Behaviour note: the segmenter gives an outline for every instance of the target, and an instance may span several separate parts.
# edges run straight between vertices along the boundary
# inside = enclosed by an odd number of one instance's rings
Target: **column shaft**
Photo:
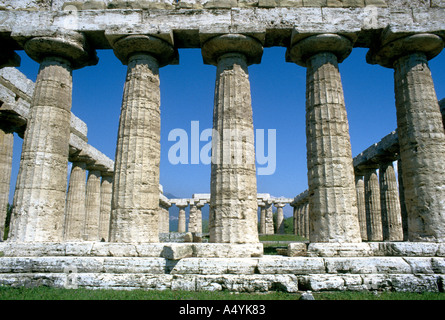
[[[93,241],[99,241],[99,226],[101,203],[101,194],[100,196],[101,183],[100,179],[101,175],[100,171],[93,170],[89,171],[86,188],[85,216],[84,235],[84,240]]]
[[[178,226],[178,231],[179,233],[183,233],[186,232],[186,217],[185,206],[179,206]]]
[[[115,173],[113,187],[112,215],[110,241],[115,242],[158,242],[159,182],[160,148],[160,85],[157,59],[147,54],[138,54],[132,56],[129,60],[122,105],[115,162]]]
[[[395,83],[397,118],[400,153],[403,169],[404,196],[408,215],[409,241],[445,241],[445,136],[440,112],[431,74],[425,54],[417,53],[401,57],[395,64]]]
[[[379,171],[380,192],[381,200],[382,228],[383,236],[383,240],[396,241],[403,241],[402,217],[401,216],[400,201],[398,193],[397,180],[394,168],[392,162],[385,162],[380,164]]]
[[[279,234],[284,234],[284,217],[283,210],[284,204],[275,204],[275,205],[277,208],[277,220],[276,233]]]
[[[308,60],[307,77],[306,127],[307,137],[308,180],[310,193],[311,223],[310,238],[312,242],[361,242],[357,213],[356,194],[347,116],[344,101],[341,80],[336,57],[333,53],[319,53]]]
[[[42,61],[37,78],[22,149],[21,161],[15,194],[13,214],[11,224],[11,236],[14,241],[61,241],[63,236],[63,228],[67,183],[67,175],[70,129],[72,82],[72,69],[69,61],[61,58],[49,57]]]
[[[82,240],[83,236],[85,219],[86,175],[86,163],[82,162],[73,162],[70,177],[68,190],[66,204],[64,231],[64,241],[77,241]]]
[[[377,174],[376,169],[372,169],[366,171],[364,178],[365,190],[365,203],[366,211],[367,231],[368,241],[383,241],[380,198],[379,182]]]
[[[356,179],[356,185],[357,201],[358,215],[360,227],[360,231],[362,240],[368,240],[367,235],[366,211],[365,199],[365,195],[364,178],[363,176],[358,176],[357,174]]]
[[[99,240],[104,241],[109,241],[109,232],[111,213],[112,186],[113,177],[109,175],[102,175],[100,191],[100,207],[99,230]]]
[[[265,234],[274,234],[275,230],[274,229],[273,212],[272,203],[266,203],[265,206]]]
[[[213,218],[210,227],[210,242],[216,242],[247,243],[258,242],[257,219],[257,200],[254,140],[250,88],[246,59],[242,54],[226,54],[221,57],[218,62],[215,90],[215,104],[213,118],[213,128],[220,138],[214,138],[212,148],[211,185],[210,214]]]

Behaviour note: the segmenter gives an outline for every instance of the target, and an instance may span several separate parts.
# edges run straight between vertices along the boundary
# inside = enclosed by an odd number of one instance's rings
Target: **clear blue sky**
[[[284,60],[285,48],[265,48],[261,64],[249,66],[254,124],[255,129],[276,129],[277,149],[275,174],[267,176],[257,176],[258,192],[293,198],[307,188],[305,117],[305,87],[306,69]],[[180,64],[165,67],[160,69],[161,87],[161,168],[160,179],[165,191],[180,197],[191,197],[193,193],[208,193],[210,189],[210,165],[171,165],[168,160],[168,150],[175,142],[167,140],[170,130],[181,128],[190,134],[191,121],[199,121],[200,130],[212,127],[213,104],[216,67],[203,64],[200,49],[181,49],[180,54]],[[353,157],[382,138],[396,128],[396,117],[394,97],[393,70],[366,63],[365,57],[367,49],[356,48],[340,66],[350,129]],[[119,117],[126,69],[110,50],[98,50],[99,61],[98,65],[74,71],[73,76],[74,80],[72,112],[87,124],[89,143],[114,160]],[[429,62],[439,100],[445,97],[445,53]],[[23,52],[19,52],[22,58],[21,71],[35,82],[39,64],[30,60]],[[21,142],[16,140],[12,178],[13,186],[18,172],[18,162],[20,158]],[[201,148],[207,142],[201,142]]]

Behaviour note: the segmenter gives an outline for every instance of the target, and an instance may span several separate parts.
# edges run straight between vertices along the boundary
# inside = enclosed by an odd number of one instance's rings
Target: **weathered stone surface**
[[[182,244],[179,243],[175,244],[165,245],[162,254],[162,256],[167,259],[175,260],[179,260],[185,258],[192,257],[193,255],[193,247],[189,244]]]
[[[166,50],[170,52],[174,51],[169,44],[157,38],[149,36],[127,36],[113,43],[115,52],[124,64],[128,64],[127,76],[124,89],[115,161],[115,168],[110,234],[110,242],[158,242],[159,216],[159,176],[160,154],[160,92],[159,67],[168,63]]]
[[[347,117],[340,74],[338,68],[338,62],[343,60],[351,53],[352,43],[348,38],[339,35],[329,34],[323,34],[306,38],[294,44],[288,51],[288,56],[296,63],[307,67],[306,92],[306,125],[307,149],[310,221],[309,237],[311,242],[361,242],[360,230],[357,213],[357,205],[354,172]]]
[[[304,243],[290,243],[289,245],[288,243],[288,248],[287,255],[290,257],[305,256],[307,253],[307,245]]]
[[[412,241],[438,241],[443,242],[445,238],[445,201],[445,173],[444,162],[439,159],[445,159],[445,136],[442,119],[432,78],[428,65],[428,61],[440,53],[444,46],[444,40],[437,35],[423,33],[399,38],[395,40],[384,38],[381,45],[368,53],[368,62],[377,63],[383,66],[395,69],[395,90],[398,132],[402,167],[404,193],[408,219],[408,238]]]
[[[262,51],[262,47],[258,40],[247,36],[235,34],[230,34],[212,38],[203,44],[202,51],[204,62],[217,65],[217,71],[215,89],[215,101],[213,117],[212,155],[211,176],[211,189],[209,223],[210,242],[221,243],[258,243],[257,214],[257,196],[253,123],[249,80],[248,73],[248,64],[260,62]]]
[[[261,243],[245,244],[234,244],[212,243],[202,243],[193,245],[194,251],[194,257],[219,257],[226,258],[249,257],[261,257],[263,254],[263,246]]]
[[[112,187],[113,176],[109,175],[102,175],[101,183],[100,196],[100,206],[99,229],[99,240],[108,241],[109,235],[109,230],[111,214]]]
[[[98,241],[99,239],[100,204],[101,197],[100,192],[101,176],[100,171],[90,170],[88,175],[86,189],[85,212],[85,224],[83,232],[83,240],[92,241]]]
[[[171,274],[211,274],[216,275],[221,274],[254,274],[258,264],[258,259],[246,258],[234,258],[230,259],[224,258],[186,258],[180,260],[171,271]]]
[[[323,258],[307,258],[301,257],[297,258],[274,256],[265,256],[258,260],[258,272],[262,274],[310,274],[325,273],[325,263]]]
[[[307,251],[307,255],[310,257],[348,257],[373,256],[373,251],[369,243],[309,243]]]
[[[379,182],[376,169],[374,168],[370,168],[366,170],[364,177],[365,189],[365,204],[366,214],[367,236],[368,241],[382,241],[383,239],[382,228],[380,195]]]

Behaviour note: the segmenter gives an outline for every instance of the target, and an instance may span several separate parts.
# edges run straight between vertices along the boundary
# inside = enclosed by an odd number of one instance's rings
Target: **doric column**
[[[166,65],[176,56],[176,52],[172,46],[164,40],[148,35],[134,35],[124,37],[112,43],[115,54],[123,64],[128,66],[123,96],[115,160],[115,171],[113,187],[110,242],[159,242],[159,176],[160,154],[160,93],[159,68]]]
[[[179,209],[178,224],[178,232],[180,233],[182,233],[186,232],[186,214],[185,209],[188,205],[189,204],[185,201],[181,202],[176,203],[176,205]]]
[[[197,203],[190,203],[189,222],[188,232],[198,233],[202,233],[202,215],[201,208],[206,204],[199,201],[195,202]]]
[[[297,224],[297,208],[295,204],[293,203],[289,204],[293,207],[293,233],[294,235],[298,235]]]
[[[445,136],[442,118],[428,62],[442,51],[444,44],[442,37],[432,34],[414,34],[393,40],[388,38],[378,47],[368,53],[368,62],[380,64],[385,67],[394,68],[395,91],[398,134],[402,164],[405,201],[408,215],[409,241],[445,241]]]
[[[169,233],[170,229],[169,213],[169,209],[172,205],[168,198],[162,194],[160,195],[159,204],[159,233]]]
[[[254,38],[238,34],[227,34],[211,38],[202,45],[202,52],[204,63],[217,66],[213,119],[212,154],[211,177],[210,217],[210,242],[231,243],[258,243],[257,193],[253,123],[248,65],[260,62],[263,49],[262,44]]]
[[[9,202],[9,195],[11,175],[12,165],[14,136],[12,131],[2,125],[0,128],[0,240],[3,240],[4,234],[5,223],[7,210],[7,206]]]
[[[109,237],[109,231],[111,212],[112,185],[113,181],[113,177],[111,173],[102,173],[101,179],[100,192],[100,207],[99,230],[99,240],[104,241],[108,241]]]
[[[360,229],[362,240],[367,240],[367,232],[366,215],[365,196],[364,177],[361,175],[356,175],[356,186],[357,202],[358,214]]]
[[[265,206],[265,202],[258,200],[258,206],[260,210],[260,214],[259,229],[259,233],[261,234],[265,234],[265,219],[266,213]]]
[[[283,207],[287,204],[283,203],[278,202],[274,203],[274,204],[277,209],[277,220],[276,233],[279,234],[284,234],[284,220]]]
[[[310,237],[310,225],[311,223],[309,211],[310,207],[309,201],[305,201],[303,205],[304,224],[304,230],[303,232],[305,237],[308,238]]]
[[[72,70],[97,63],[97,58],[94,52],[90,51],[87,46],[85,37],[80,33],[64,31],[64,34],[36,37],[27,40],[24,46],[26,53],[40,65],[30,109],[30,113],[22,149],[20,168],[15,192],[11,231],[12,241],[37,241],[57,242],[62,240],[67,184],[67,175],[70,131],[72,88]]]
[[[64,241],[78,241],[83,239],[85,218],[86,174],[86,162],[72,162],[72,166],[71,171],[67,196],[64,229]]]
[[[274,204],[270,201],[265,200],[265,234],[274,234],[274,226],[272,204]]]
[[[333,34],[322,34],[308,37],[298,41],[292,45],[287,54],[288,58],[299,65],[307,67],[306,92],[306,123],[309,200],[311,213],[310,218],[310,242],[361,242],[360,230],[357,213],[356,195],[353,162],[350,143],[349,128],[344,100],[342,85],[338,64],[348,56],[352,49],[352,42],[344,36]]]
[[[383,240],[396,241],[402,241],[403,239],[402,219],[401,215],[400,202],[398,191],[397,180],[392,161],[387,161],[380,163],[379,170],[380,195],[381,203],[382,228]]]
[[[101,204],[101,172],[96,170],[90,170],[88,175],[86,187],[85,216],[84,234],[83,236],[84,240],[93,241],[99,241],[99,224]]]
[[[303,236],[304,236],[303,231],[304,222],[302,214],[302,207],[301,203],[299,204],[297,204],[297,225],[298,235]]]
[[[364,172],[365,200],[366,215],[367,227],[367,235],[369,241],[383,241],[382,228],[381,211],[380,196],[379,179],[377,175],[377,170],[374,168],[367,168]]]

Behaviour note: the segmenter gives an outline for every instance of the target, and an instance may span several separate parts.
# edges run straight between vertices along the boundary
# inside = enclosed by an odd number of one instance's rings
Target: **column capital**
[[[216,65],[218,64],[218,59],[223,55],[227,53],[238,53],[243,54],[246,58],[247,65],[260,64],[263,51],[263,46],[260,41],[253,37],[241,34],[224,34],[212,38],[208,40],[203,44],[201,49],[202,51],[203,60],[205,64]]]
[[[423,53],[429,61],[440,53],[444,47],[444,39],[435,34],[425,33],[420,33],[407,36],[405,36],[389,41],[384,39],[380,45],[373,48],[369,51],[366,57],[368,63],[373,64],[378,64],[384,67],[393,68],[396,61],[400,58],[407,55],[418,53]]]
[[[353,41],[345,36],[337,34],[318,34],[316,35],[308,36],[294,43],[286,52],[286,61],[293,62],[306,68],[308,59],[317,54],[325,52],[333,53],[337,58],[338,62],[341,62],[347,58],[351,52],[353,47]]]
[[[166,41],[151,35],[145,34],[141,34],[139,35],[130,35],[122,37],[111,43],[114,52],[117,58],[125,65],[127,65],[131,56],[135,54],[148,54],[156,58],[160,68],[169,64],[174,64],[178,62],[178,51],[171,44]]]
[[[71,68],[76,69],[91,65],[97,64],[98,60],[95,50],[90,48],[88,43],[83,33],[71,31],[67,31],[65,32],[61,32],[51,33],[47,35],[40,35],[29,38],[24,44],[24,49],[28,56],[39,63],[40,63],[47,57],[57,57],[67,59],[71,64]]]

